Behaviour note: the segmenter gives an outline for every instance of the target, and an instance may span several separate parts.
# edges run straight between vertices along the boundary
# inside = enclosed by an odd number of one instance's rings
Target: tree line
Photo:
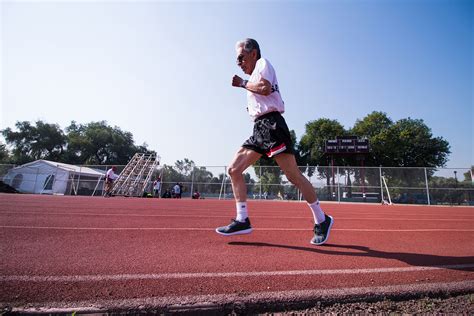
[[[293,129],[291,134],[295,147],[295,155],[299,166],[303,166],[302,171],[311,177],[317,169],[319,179],[325,179],[329,188],[336,175],[332,169],[323,166],[354,166],[342,170],[340,175],[355,182],[346,184],[358,186],[379,181],[379,174],[361,174],[361,169],[356,168],[361,165],[360,156],[352,155],[336,155],[332,157],[324,154],[326,140],[342,136],[355,136],[369,140],[370,152],[364,156],[364,167],[429,167],[428,176],[433,187],[442,187],[455,180],[433,177],[434,169],[445,166],[450,152],[449,143],[441,137],[435,137],[428,126],[420,119],[404,118],[394,122],[385,112],[375,111],[356,121],[353,126],[347,129],[338,121],[325,118],[310,121],[306,123],[304,133],[299,142]],[[147,144],[136,145],[130,132],[108,125],[106,121],[92,122],[85,124],[79,124],[73,121],[63,131],[58,124],[50,124],[40,120],[33,123],[26,121],[20,121],[15,124],[15,129],[9,128],[0,131],[6,143],[0,143],[0,163],[22,164],[39,159],[43,159],[78,165],[126,165],[136,152],[155,153]],[[204,167],[199,167],[189,158],[176,161],[175,166],[162,166],[160,172],[166,181],[188,182],[208,184],[208,190],[216,193],[220,191],[224,174],[214,175]],[[258,189],[270,194],[287,193],[294,188],[282,185],[282,174],[279,168],[263,168],[267,166],[276,166],[274,160],[263,157],[253,166],[259,182]],[[425,182],[424,173],[405,169],[384,169],[385,177],[396,187],[417,187]],[[468,171],[455,186],[471,185],[470,174]],[[245,178],[250,192],[255,191],[256,183],[247,172]]]
[[[404,167],[442,167],[446,164],[450,151],[449,143],[441,137],[433,136],[430,128],[420,119],[405,118],[394,122],[386,113],[375,111],[356,121],[353,127],[346,129],[336,120],[322,118],[307,122],[304,133],[298,143],[294,130],[291,132],[295,145],[296,157],[299,165],[329,165],[328,156],[324,154],[325,140],[351,135],[369,139],[371,149],[364,162],[365,166]],[[126,164],[136,152],[152,153],[147,144],[135,145],[132,133],[108,125],[106,121],[93,122],[85,124],[79,124],[73,121],[63,131],[58,124],[51,124],[38,120],[34,124],[27,121],[18,121],[15,125],[16,130],[9,128],[0,131],[7,144],[0,143],[0,163],[21,164],[39,159],[44,159],[73,164],[96,164],[101,165]],[[334,165],[360,165],[355,156],[338,156],[334,158]],[[272,165],[272,161],[262,158],[256,165]]]
[[[85,124],[79,124],[73,121],[63,131],[58,124],[51,124],[39,120],[33,124],[27,121],[19,121],[15,124],[16,130],[9,128],[0,131],[7,144],[0,143],[0,163],[22,164],[41,159],[71,164],[86,165],[109,165],[113,164],[122,165],[127,164],[136,152],[149,153],[156,153],[148,148],[147,144],[135,145],[132,133],[123,130],[118,127],[109,126],[106,121],[92,122]],[[9,151],[6,144],[12,149]]]

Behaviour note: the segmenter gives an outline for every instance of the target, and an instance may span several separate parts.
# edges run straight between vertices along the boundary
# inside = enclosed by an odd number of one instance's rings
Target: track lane
[[[323,204],[337,220],[328,244],[323,247],[310,246],[312,220],[305,203],[285,202],[250,202],[254,231],[251,235],[226,238],[213,233],[214,227],[226,224],[233,215],[232,201],[125,199],[121,198],[113,199],[74,197],[0,195],[0,251],[5,254],[0,273],[0,301],[19,306],[31,301],[39,306],[53,302],[75,303],[80,301],[123,300],[156,297],[171,297],[209,295],[237,295],[243,298],[266,293],[326,289],[372,288],[387,285],[410,287],[416,285],[474,281],[472,241],[474,237],[474,224],[471,220],[472,208],[426,208],[419,207]],[[82,280],[33,281],[35,277],[85,276]],[[181,275],[175,278],[166,277],[158,278],[148,276]],[[340,271],[360,271],[353,274]],[[406,221],[394,220],[405,216]],[[126,275],[130,278],[112,278]],[[186,226],[197,230],[185,230]]]

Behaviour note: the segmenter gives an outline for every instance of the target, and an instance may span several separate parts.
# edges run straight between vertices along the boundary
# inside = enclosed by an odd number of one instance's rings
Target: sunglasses
[[[245,57],[245,55],[241,54],[237,57],[237,62],[238,64],[243,62],[243,61]]]

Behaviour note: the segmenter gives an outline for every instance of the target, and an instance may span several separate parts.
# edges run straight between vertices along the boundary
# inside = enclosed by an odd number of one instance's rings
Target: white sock
[[[245,219],[248,217],[247,202],[236,202],[236,209],[237,213],[236,220],[241,222],[245,222]]]
[[[325,215],[319,204],[319,200],[316,200],[314,203],[310,204],[308,202],[308,204],[312,211],[315,223],[318,224],[322,223],[325,219]]]

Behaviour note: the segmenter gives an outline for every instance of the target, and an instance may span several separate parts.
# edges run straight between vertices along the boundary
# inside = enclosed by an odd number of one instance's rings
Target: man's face
[[[245,74],[251,75],[255,67],[257,59],[256,58],[257,52],[255,49],[253,50],[249,53],[244,50],[243,46],[239,46],[236,50],[237,58],[237,64],[242,70]]]

